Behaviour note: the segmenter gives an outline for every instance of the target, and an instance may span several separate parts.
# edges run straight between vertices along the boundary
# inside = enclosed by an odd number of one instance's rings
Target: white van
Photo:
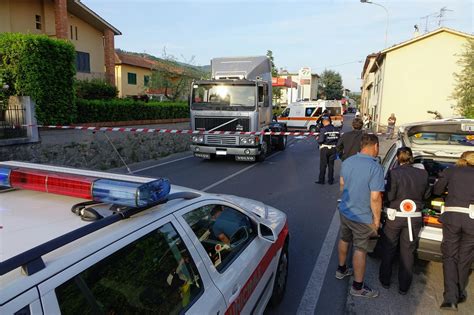
[[[335,127],[342,127],[343,123],[343,110],[341,101],[335,100],[318,100],[316,101],[303,101],[292,103],[284,110],[278,118],[278,121],[286,124],[288,128],[301,129],[305,129],[313,132],[317,132],[320,126],[316,124],[321,115],[327,109],[331,117],[332,123]]]

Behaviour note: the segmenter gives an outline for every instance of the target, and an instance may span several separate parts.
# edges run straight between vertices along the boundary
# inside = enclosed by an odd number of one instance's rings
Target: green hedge
[[[76,113],[74,90],[75,62],[75,50],[72,44],[64,40],[52,39],[45,35],[35,35],[8,33],[1,33],[0,38],[0,65],[9,86],[14,90],[14,94],[31,96],[36,103],[36,114],[39,124],[64,124],[74,121]]]
[[[108,83],[104,80],[96,79],[91,80],[76,80],[75,85],[76,94],[77,98],[90,100],[97,99],[105,99],[107,100],[115,98],[119,92],[115,86]]]
[[[87,100],[79,99],[76,101],[78,113],[75,123],[108,122],[117,121],[149,120],[154,119],[189,118],[189,108],[186,102],[181,102],[174,103],[166,102],[147,102],[124,99],[104,100]]]

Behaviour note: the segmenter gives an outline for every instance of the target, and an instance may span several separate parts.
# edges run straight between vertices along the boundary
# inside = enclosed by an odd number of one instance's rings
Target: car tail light
[[[19,189],[24,189],[45,192],[81,198],[124,206],[135,207],[143,207],[157,203],[166,198],[170,191],[170,184],[168,180],[164,178],[158,179],[145,183],[107,179],[65,173],[24,168],[11,169],[7,168],[0,168],[0,186]]]

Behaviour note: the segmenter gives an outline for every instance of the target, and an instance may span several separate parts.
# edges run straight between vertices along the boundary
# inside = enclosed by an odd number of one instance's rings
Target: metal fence
[[[15,98],[10,98],[10,100],[0,101],[0,140],[8,139],[23,138],[29,137],[28,136],[26,124],[26,108],[22,102]]]

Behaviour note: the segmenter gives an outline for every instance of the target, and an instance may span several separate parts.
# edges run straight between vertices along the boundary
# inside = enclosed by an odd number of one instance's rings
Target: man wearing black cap
[[[330,119],[330,115],[324,115],[322,118],[322,122],[323,126],[320,131],[318,139],[320,150],[320,165],[319,180],[314,183],[321,184],[325,184],[325,180],[326,166],[328,169],[328,182],[331,186],[334,182],[334,163],[336,159],[336,145],[340,136],[339,130],[332,125]]]

